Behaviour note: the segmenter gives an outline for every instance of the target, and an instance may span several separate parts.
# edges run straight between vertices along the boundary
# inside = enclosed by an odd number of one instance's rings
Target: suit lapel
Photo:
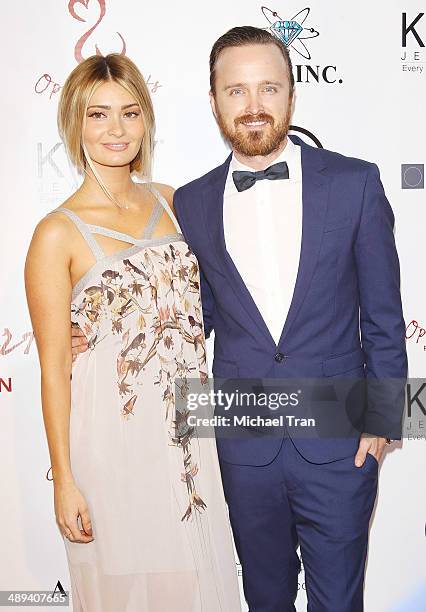
[[[302,304],[310,284],[317,262],[322,241],[328,202],[330,178],[324,173],[325,165],[320,150],[307,146],[298,137],[292,137],[293,141],[301,145],[302,173],[302,208],[303,212],[302,225],[302,237],[299,264],[293,296],[280,339],[279,346],[284,342]]]
[[[224,233],[223,207],[224,203],[224,191],[230,163],[232,156],[229,156],[223,165],[218,168],[211,178],[208,190],[203,194],[203,198],[206,232],[210,236],[213,249],[219,264],[225,275],[229,280],[232,289],[243,307],[264,337],[275,346],[275,343],[261,314],[231,257],[226,248]]]

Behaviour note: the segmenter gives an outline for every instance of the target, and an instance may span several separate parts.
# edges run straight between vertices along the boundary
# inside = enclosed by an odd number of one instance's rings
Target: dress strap
[[[153,211],[151,218],[148,223],[145,230],[143,237],[146,239],[151,237],[160,218],[164,210],[172,221],[178,233],[181,233],[181,229],[167,201],[164,197],[151,183],[147,183],[147,186],[156,198],[157,200],[156,206]]]
[[[92,233],[102,235],[108,237],[125,242],[128,242],[136,245],[141,243],[142,241],[141,239],[137,239],[127,234],[101,226],[91,224],[87,226]]]
[[[141,240],[149,240],[151,237],[163,213],[163,208],[160,203],[156,201],[153,208],[151,215],[146,225]]]
[[[99,261],[105,257],[105,254],[96,240],[93,236],[90,230],[90,226],[84,223],[80,217],[75,213],[69,209],[64,207],[61,207],[57,209],[48,213],[48,215],[59,212],[63,213],[70,218],[78,229],[90,248],[96,260]]]

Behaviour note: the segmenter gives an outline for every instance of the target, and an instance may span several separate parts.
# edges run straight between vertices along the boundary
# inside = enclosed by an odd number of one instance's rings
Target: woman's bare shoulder
[[[71,197],[66,200],[56,208],[52,210],[39,220],[34,230],[32,242],[42,243],[46,243],[46,247],[50,246],[53,249],[58,246],[62,250],[66,249],[70,235],[73,235],[73,224],[66,214],[59,210],[61,208],[67,208],[72,211],[75,207],[75,200]]]

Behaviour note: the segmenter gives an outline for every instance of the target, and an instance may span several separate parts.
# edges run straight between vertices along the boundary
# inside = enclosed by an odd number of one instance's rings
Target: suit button
[[[275,361],[279,363],[281,363],[284,359],[285,357],[283,353],[279,352],[277,352],[274,357]]]

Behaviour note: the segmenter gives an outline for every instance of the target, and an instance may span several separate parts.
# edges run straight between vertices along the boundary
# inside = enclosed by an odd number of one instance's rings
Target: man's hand
[[[355,457],[355,463],[356,467],[360,467],[364,464],[367,453],[368,452],[374,456],[378,462],[379,462],[385,446],[386,444],[386,438],[378,437],[366,433],[362,433],[357,453]]]
[[[77,325],[71,325],[71,333],[72,355],[72,361],[74,362],[79,354],[85,352],[88,347],[88,341],[80,327]]]

